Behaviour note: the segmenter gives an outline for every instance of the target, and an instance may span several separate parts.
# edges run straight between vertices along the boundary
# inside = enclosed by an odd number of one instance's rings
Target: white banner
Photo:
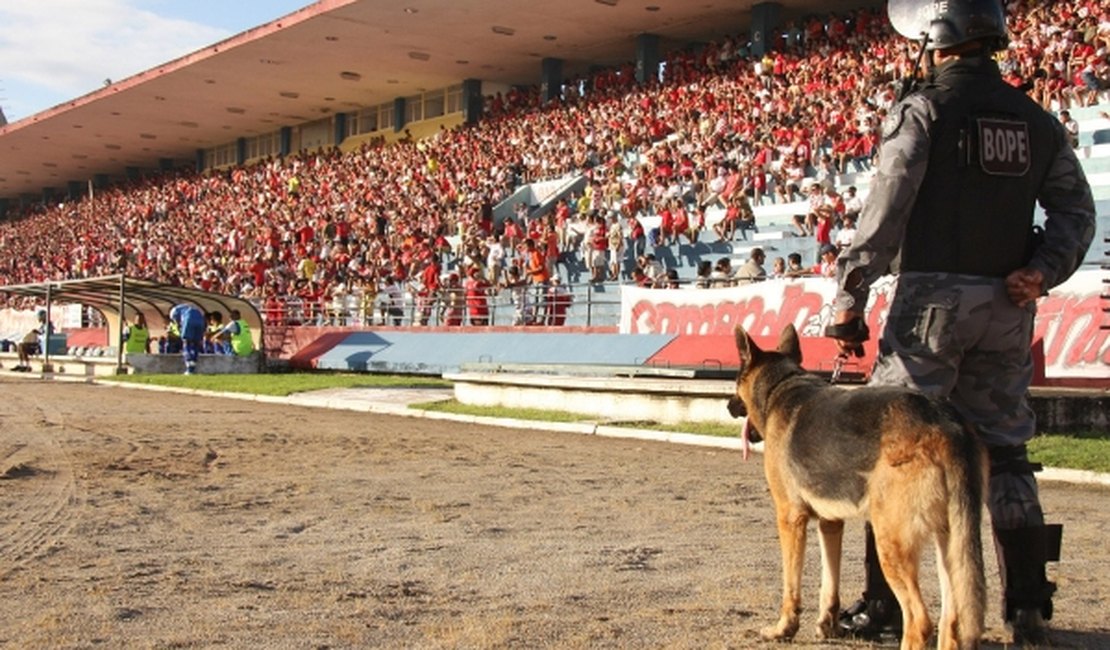
[[[819,336],[832,315],[831,303],[835,295],[835,282],[825,278],[775,280],[736,287],[713,289],[646,289],[635,287],[622,287],[621,334],[731,335],[737,323],[754,335],[776,337],[786,324],[793,323],[802,336]],[[1043,339],[1046,377],[1110,379],[1110,331],[1099,327],[1104,321],[1101,300],[1102,278],[1099,270],[1082,270],[1039,301],[1034,340]],[[894,279],[881,278],[872,288],[867,311],[867,320],[872,332],[882,332]]]

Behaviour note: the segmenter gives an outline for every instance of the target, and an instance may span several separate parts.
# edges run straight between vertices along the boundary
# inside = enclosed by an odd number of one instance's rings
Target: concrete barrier
[[[734,380],[639,377],[562,375],[534,373],[492,372],[463,372],[444,374],[444,378],[454,382],[456,400],[464,404],[563,411],[583,415],[600,422],[649,422],[671,424],[695,422],[726,424],[737,423],[727,412],[727,400],[733,396]],[[1106,430],[1110,424],[1110,393],[1104,390],[1036,388],[1030,390],[1030,403],[1038,418],[1038,430],[1059,433]]]
[[[197,374],[255,374],[263,371],[263,356],[256,352],[247,356],[202,354],[198,356]],[[181,354],[131,354],[126,356],[126,362],[136,374],[182,374],[184,370],[184,361]]]

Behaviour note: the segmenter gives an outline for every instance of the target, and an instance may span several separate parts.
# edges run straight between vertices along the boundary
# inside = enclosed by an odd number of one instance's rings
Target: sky
[[[312,0],[1,0],[0,5],[0,107],[10,123],[103,87],[106,80],[121,80],[312,4]]]

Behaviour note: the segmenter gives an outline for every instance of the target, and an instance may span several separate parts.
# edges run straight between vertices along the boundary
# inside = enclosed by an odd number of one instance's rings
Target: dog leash
[[[850,352],[861,359],[864,355],[863,343],[869,339],[869,328],[862,318],[856,317],[849,322],[829,325],[825,327],[825,336],[853,344]],[[843,370],[850,356],[848,351],[841,351],[834,359],[832,372],[830,378],[830,384],[836,384],[839,380]]]
[[[840,377],[844,367],[849,359],[847,353],[840,353],[835,357],[829,381],[830,384],[836,384]]]

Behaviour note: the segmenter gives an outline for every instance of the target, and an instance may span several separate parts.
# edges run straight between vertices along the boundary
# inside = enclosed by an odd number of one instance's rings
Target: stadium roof
[[[614,65],[633,60],[636,36],[646,32],[660,36],[664,45],[702,41],[747,30],[755,0],[362,0],[321,0],[298,11],[34,115],[0,127],[0,197],[40,196],[46,186],[64,194],[70,181],[86,182],[99,173],[121,178],[128,167],[155,169],[163,158],[182,164],[194,161],[196,151],[341,113],[456,84],[469,77],[502,84],[533,84],[539,81],[541,58],[563,58],[565,77],[584,72],[592,65]],[[878,4],[878,0],[779,0],[784,16],[837,12]]]

